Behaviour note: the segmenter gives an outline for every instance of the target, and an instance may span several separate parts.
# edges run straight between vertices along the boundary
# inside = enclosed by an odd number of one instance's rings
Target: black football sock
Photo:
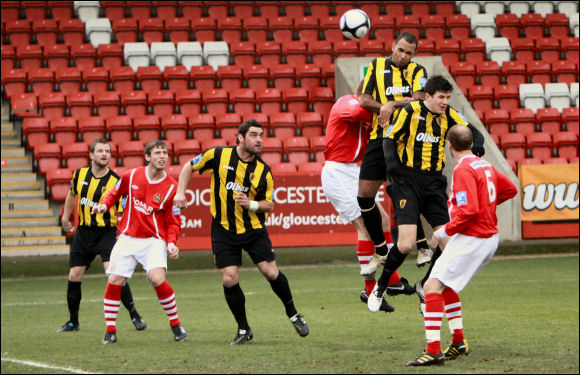
[[[417,226],[416,245],[418,249],[427,249],[429,248],[424,231],[422,223],[420,218],[419,217],[417,224]]]
[[[389,281],[392,275],[400,266],[404,261],[407,255],[400,252],[396,244],[395,243],[390,250],[386,259],[383,271],[378,281],[378,289],[381,294],[386,289]]]
[[[286,312],[286,314],[289,318],[297,314],[297,311],[294,305],[292,295],[287,278],[280,270],[278,276],[275,280],[269,280],[272,289],[275,293],[280,299],[284,305]]]
[[[386,243],[382,226],[382,220],[381,215],[374,198],[369,198],[357,197],[363,220],[368,233],[375,247],[375,251],[378,255],[385,256],[389,251]]]
[[[224,285],[223,287],[226,300],[231,311],[238,325],[238,329],[246,330],[246,331],[250,329],[247,319],[246,315],[245,304],[245,297],[239,283],[229,288]]]
[[[82,282],[75,282],[68,279],[67,296],[67,300],[70,317],[70,321],[78,326],[79,322],[78,319],[80,304],[82,297],[82,293],[81,286]]]
[[[122,287],[121,292],[121,300],[126,309],[130,312],[131,319],[135,318],[138,314],[134,305],[134,302],[131,290],[128,283],[127,281]]]
[[[421,286],[424,286],[425,281],[426,282],[430,275],[436,261],[440,256],[442,253],[441,247],[437,246],[433,254],[430,266],[427,272],[424,277],[421,281]]]

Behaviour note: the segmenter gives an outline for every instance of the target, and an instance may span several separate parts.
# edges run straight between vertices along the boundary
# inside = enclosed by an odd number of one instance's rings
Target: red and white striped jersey
[[[331,109],[326,129],[326,147],[324,152],[325,160],[346,163],[355,163],[361,160],[365,153],[370,131],[370,125],[373,114],[362,107],[357,97],[353,95],[345,95],[337,100]]]
[[[451,221],[445,225],[445,231],[449,236],[459,233],[470,236],[488,238],[498,232],[496,210],[496,206],[513,197],[517,194],[517,188],[507,177],[495,169],[489,162],[476,156],[464,156],[454,169],[448,202],[448,207]]]
[[[145,167],[139,167],[126,172],[104,199],[102,203],[106,205],[108,209],[123,196],[127,196],[127,201],[125,205],[122,220],[119,226],[120,232],[129,236],[139,238],[155,237],[170,243],[175,243],[180,229],[180,208],[174,207],[173,202],[177,187],[177,182],[166,173],[164,178],[152,182],[147,175]]]

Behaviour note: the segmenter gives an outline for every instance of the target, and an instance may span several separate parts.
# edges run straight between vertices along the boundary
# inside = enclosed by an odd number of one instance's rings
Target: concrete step
[[[6,139],[7,140],[19,139],[19,136],[18,131],[14,130],[10,130],[4,131],[3,130],[0,132],[0,136],[2,140]]]
[[[39,190],[44,188],[44,184],[41,186],[40,182],[22,182],[6,183],[2,182],[0,185],[1,189],[2,192],[9,191],[16,191],[35,190]]]
[[[50,217],[54,216],[54,211],[51,209],[29,209],[25,210],[2,210],[1,215],[2,220],[10,218],[43,218]]]
[[[32,164],[30,163],[28,164],[14,165],[2,166],[1,168],[1,172],[0,172],[2,176],[3,177],[5,173],[32,173],[33,169]]]
[[[45,199],[44,190],[38,189],[39,190],[34,190],[12,191],[1,191],[1,199],[16,200],[30,200],[30,199],[34,200]]]
[[[18,210],[37,209],[49,209],[49,204],[48,200],[24,200],[26,201],[18,200],[4,200],[4,198],[1,202],[1,207],[2,211]]]
[[[35,227],[13,228],[2,228],[2,238],[28,237],[56,236],[60,236],[62,234],[61,227],[55,226],[49,226],[45,227]]]
[[[3,173],[2,176],[2,182],[5,183],[30,183],[37,182],[38,175],[35,173]]]
[[[14,125],[12,122],[8,122],[2,121],[1,124],[1,131],[13,131],[15,130]]]
[[[51,217],[31,218],[6,218],[1,220],[1,228],[20,228],[37,227],[58,226],[58,217],[55,215]]]
[[[10,157],[4,157],[4,155],[2,155],[2,159],[6,161],[6,166],[25,165],[32,164],[32,160],[29,156],[25,155],[26,156]]]
[[[25,148],[23,147],[12,147],[8,148],[2,148],[1,155],[2,158],[12,157],[25,156]]]
[[[66,238],[63,236],[45,236],[43,237],[24,237],[4,238],[3,237],[1,241],[2,247],[19,246],[26,246],[49,245],[61,245],[66,244]]]
[[[69,250],[69,245],[32,245],[30,246],[13,246],[1,247],[0,252],[1,257],[38,256],[66,255],[68,255],[70,251]]]
[[[0,142],[2,148],[16,148],[21,146],[21,141],[18,139],[7,139],[3,137],[2,138]]]

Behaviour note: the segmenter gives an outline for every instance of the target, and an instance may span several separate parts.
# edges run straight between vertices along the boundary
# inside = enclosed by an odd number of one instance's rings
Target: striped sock
[[[156,290],[158,298],[170,321],[170,326],[175,326],[181,324],[178,318],[176,301],[174,291],[170,284],[166,281],[154,288]]]
[[[436,354],[440,353],[441,349],[440,338],[440,332],[443,315],[443,298],[441,294],[437,293],[430,293],[425,296],[425,306],[424,321],[426,333],[427,345],[427,350],[429,353]]]
[[[121,292],[122,286],[108,283],[107,284],[104,296],[104,314],[106,322],[106,332],[116,332],[116,323],[117,317],[120,307]]]
[[[446,288],[443,293],[443,297],[445,308],[446,317],[448,321],[448,325],[452,335],[452,344],[460,344],[464,339],[462,320],[461,306],[461,302],[459,297],[457,293],[450,288]]]
[[[358,240],[357,243],[357,255],[361,270],[364,265],[367,265],[372,258],[374,254],[374,246],[372,241],[368,241]],[[365,277],[364,283],[367,294],[370,294],[376,283],[374,275],[369,275]]]

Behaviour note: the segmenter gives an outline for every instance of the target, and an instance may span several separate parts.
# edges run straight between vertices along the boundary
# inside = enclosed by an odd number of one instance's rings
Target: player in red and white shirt
[[[374,245],[365,227],[357,199],[360,168],[358,164],[364,156],[370,131],[373,114],[362,107],[358,98],[353,95],[345,95],[337,100],[331,109],[326,129],[325,163],[321,175],[322,186],[325,194],[338,213],[348,222],[352,223],[357,231],[357,255],[361,269],[373,257],[375,250]],[[362,302],[366,304],[368,297],[376,283],[375,274],[365,276],[365,287],[360,296]],[[384,235],[388,243],[392,242],[389,222],[389,218],[382,206],[377,204],[381,215]],[[399,291],[404,292],[405,288],[398,273],[396,273],[389,279],[390,291],[395,293]],[[391,312],[395,310],[385,300],[380,307],[380,311]],[[412,291],[410,286],[406,289]]]
[[[449,130],[448,137],[449,150],[458,164],[454,169],[448,203],[451,221],[434,233],[431,244],[434,248],[449,236],[449,239],[433,268],[430,277],[424,285],[425,299],[425,309],[424,316],[427,344],[427,350],[415,360],[406,364],[412,366],[421,366],[437,364],[447,359],[454,359],[463,354],[468,354],[470,350],[463,333],[461,302],[457,293],[461,292],[472,277],[489,262],[497,250],[499,238],[497,225],[496,206],[514,197],[517,193],[517,188],[509,179],[498,171],[488,162],[474,155],[471,151],[473,137],[470,128],[461,126],[454,126]],[[441,354],[440,330],[444,312],[452,335],[452,342]]]
[[[109,276],[104,299],[104,310],[107,330],[102,344],[116,343],[116,320],[120,305],[121,289],[127,278],[131,278],[137,263],[141,264],[147,273],[147,278],[157,292],[158,298],[168,317],[175,341],[183,341],[188,337],[179,320],[173,287],[165,280],[167,265],[167,252],[171,259],[178,259],[179,251],[176,242],[180,227],[180,208],[174,207],[173,202],[177,187],[177,182],[163,170],[168,162],[168,151],[165,143],[155,139],[147,144],[144,152],[148,166],[133,169],[125,173],[114,188],[106,196],[100,205],[95,206],[92,211],[100,213],[108,211],[110,207],[117,203],[122,196],[127,196],[119,236],[111,254],[109,266],[106,272]]]

